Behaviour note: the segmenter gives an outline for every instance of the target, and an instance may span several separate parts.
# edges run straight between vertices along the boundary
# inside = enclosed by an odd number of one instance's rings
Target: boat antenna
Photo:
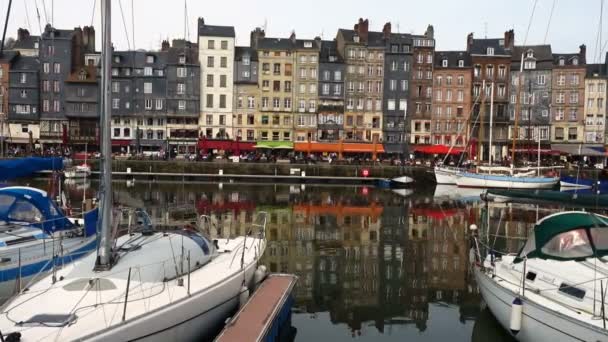
[[[111,121],[110,99],[111,63],[112,48],[111,41],[111,0],[101,0],[102,18],[102,61],[101,94],[100,129],[101,159],[102,161],[100,185],[100,219],[98,222],[98,226],[100,233],[97,261],[95,266],[96,270],[109,270],[112,266],[112,200],[112,180],[111,171],[112,165],[110,127]]]

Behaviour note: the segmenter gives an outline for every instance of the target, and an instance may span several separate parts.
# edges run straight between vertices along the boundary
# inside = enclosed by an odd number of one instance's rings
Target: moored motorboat
[[[475,239],[473,253],[475,257],[474,273],[484,300],[501,325],[520,341],[603,341],[608,339],[605,310],[606,280],[608,269],[604,256],[608,254],[608,217],[586,212],[562,212],[545,217],[538,221],[525,244],[517,255],[498,255],[493,251],[486,257],[482,257],[479,239]]]

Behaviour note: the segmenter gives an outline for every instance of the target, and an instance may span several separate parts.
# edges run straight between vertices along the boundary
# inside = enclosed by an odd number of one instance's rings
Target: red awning
[[[255,142],[248,142],[228,140],[223,140],[207,139],[203,138],[198,140],[198,148],[202,150],[216,150],[233,151],[237,153],[241,151],[255,151]]]
[[[448,154],[446,153],[453,154],[459,154],[463,152],[463,148],[454,147],[450,148],[449,146],[443,145],[421,145],[423,146],[418,146],[414,147],[413,151],[428,154]]]
[[[123,147],[130,146],[132,142],[132,140],[122,140],[112,139],[111,144],[112,142],[112,146],[116,146]]]

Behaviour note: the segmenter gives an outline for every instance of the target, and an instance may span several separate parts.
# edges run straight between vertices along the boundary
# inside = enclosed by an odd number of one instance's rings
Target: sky
[[[202,16],[207,24],[235,26],[238,45],[249,45],[249,32],[256,27],[266,27],[266,37],[288,37],[293,30],[298,38],[306,39],[321,36],[325,39],[334,39],[338,28],[351,29],[360,17],[370,19],[370,30],[380,31],[385,23],[390,21],[394,32],[423,34],[428,24],[434,25],[437,50],[465,50],[467,33],[473,32],[477,38],[502,38],[506,29],[514,28],[516,45],[544,43],[548,28],[547,43],[551,43],[553,52],[569,53],[578,51],[579,44],[587,44],[587,63],[600,61],[599,55],[605,54],[608,44],[608,32],[605,18],[602,33],[602,44],[597,44],[600,18],[602,0],[425,0],[421,1],[405,0],[323,0],[294,1],[290,0],[225,0],[215,1],[193,0],[112,0],[112,35],[115,46],[121,50],[134,47],[140,49],[159,49],[162,39],[184,38],[184,34],[195,41],[197,33],[197,18]],[[93,24],[97,33],[97,48],[100,48],[100,0],[14,0],[6,36],[15,38],[18,27],[28,28],[32,34],[38,34],[47,22],[53,22],[55,27],[65,29]],[[4,21],[9,0],[0,0],[0,21]],[[534,13],[526,42],[525,37],[534,6]],[[185,30],[185,4],[187,4],[187,30]],[[554,4],[553,16],[549,15]]]

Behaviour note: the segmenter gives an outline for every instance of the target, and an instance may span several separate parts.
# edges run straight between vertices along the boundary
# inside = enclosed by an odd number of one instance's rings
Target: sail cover
[[[608,217],[586,212],[562,212],[542,218],[535,226],[526,243],[518,255],[517,262],[527,258],[536,258],[562,260],[582,260],[592,257],[599,257],[608,255]]]
[[[40,228],[49,233],[59,230],[69,229],[74,227],[71,221],[67,219],[48,196],[45,191],[28,187],[7,187],[0,189],[0,222],[19,222]]]
[[[28,158],[5,159],[0,161],[0,180],[8,180],[16,178],[25,177],[29,176],[36,172],[46,170],[51,170],[51,171],[63,169],[63,160],[59,157],[26,157]]]

